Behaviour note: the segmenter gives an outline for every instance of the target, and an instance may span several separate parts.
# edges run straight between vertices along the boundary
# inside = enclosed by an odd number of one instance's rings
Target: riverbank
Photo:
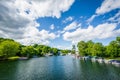
[[[120,58],[119,57],[117,58],[104,58],[95,56],[91,57],[92,56],[85,56],[81,57],[73,56],[78,59],[88,61],[86,60],[91,60],[92,62],[96,62],[101,63],[110,64],[120,67]]]
[[[30,59],[28,57],[24,57],[16,56],[12,56],[14,57],[2,58],[1,57],[0,61],[11,60],[25,60]]]

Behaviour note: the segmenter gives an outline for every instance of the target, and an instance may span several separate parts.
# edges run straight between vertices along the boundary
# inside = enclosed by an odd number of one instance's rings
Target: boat
[[[27,57],[20,57],[19,60],[27,60],[29,58]]]

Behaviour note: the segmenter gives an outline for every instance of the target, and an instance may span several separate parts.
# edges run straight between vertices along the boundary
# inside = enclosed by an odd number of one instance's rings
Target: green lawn
[[[119,60],[120,60],[120,57],[116,57],[118,58],[105,58],[108,59]]]
[[[19,56],[12,56],[14,57],[10,57],[7,59],[12,60],[16,60],[20,58]]]

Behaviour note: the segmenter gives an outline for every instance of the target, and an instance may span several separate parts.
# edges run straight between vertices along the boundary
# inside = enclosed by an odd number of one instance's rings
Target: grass
[[[118,58],[106,58],[107,60],[111,59],[116,60],[120,60],[120,57],[116,57]]]
[[[20,58],[19,56],[12,56],[14,57],[9,57],[8,60],[16,60]]]
[[[113,59],[117,60],[120,60],[120,57],[116,58]]]

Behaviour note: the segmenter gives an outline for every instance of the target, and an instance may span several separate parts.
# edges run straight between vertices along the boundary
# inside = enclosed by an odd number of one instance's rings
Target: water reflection
[[[103,64],[95,62],[94,63],[90,61],[86,61],[88,62],[84,61],[79,62],[82,64],[80,64],[81,66],[81,70],[82,74],[81,75],[81,79],[92,80],[120,80],[119,76],[120,74],[120,70],[118,71],[116,71],[117,68],[111,65],[109,65],[102,63]]]
[[[47,57],[35,58],[29,60],[21,61],[6,61],[0,62],[0,80],[120,80],[119,75],[120,77],[120,68],[111,65],[105,64],[101,64],[89,61],[83,61],[78,59],[74,59],[70,56],[55,56],[51,57]]]

